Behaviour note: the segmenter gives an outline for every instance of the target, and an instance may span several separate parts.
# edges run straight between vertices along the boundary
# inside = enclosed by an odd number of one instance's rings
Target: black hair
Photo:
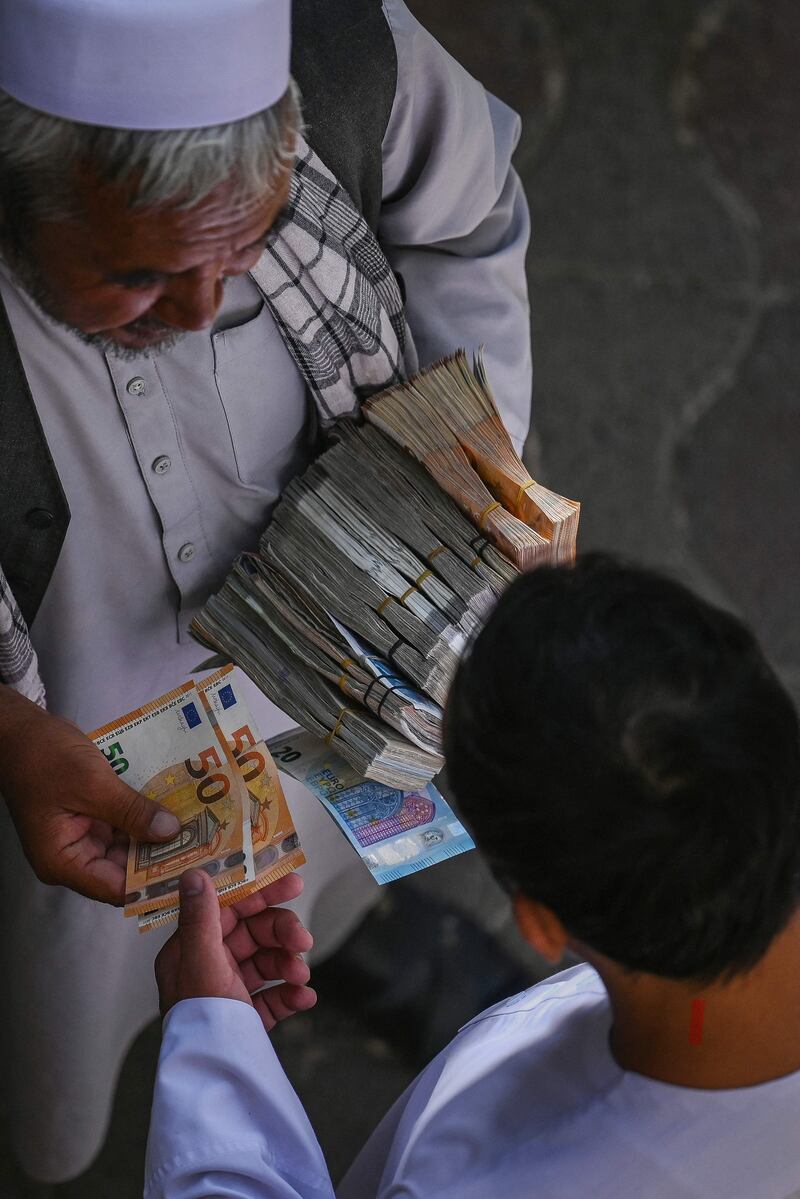
[[[596,553],[569,567],[542,568],[521,577],[508,589],[461,663],[450,694],[444,727],[448,778],[466,822],[499,878],[555,912],[572,936],[631,970],[702,982],[731,977],[754,966],[797,907],[800,855],[800,735],[795,708],[746,627],[735,617],[699,599],[677,581]]]

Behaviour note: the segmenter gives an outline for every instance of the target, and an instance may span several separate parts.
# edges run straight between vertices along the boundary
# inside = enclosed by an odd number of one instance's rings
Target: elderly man
[[[126,836],[169,838],[171,816],[123,785],[81,733],[147,701],[193,674],[204,656],[188,635],[189,622],[240,549],[254,545],[283,486],[306,464],[325,428],[375,391],[460,345],[487,343],[491,375],[516,445],[522,446],[529,420],[530,356],[524,265],[529,221],[519,182],[510,166],[519,120],[448,57],[398,0],[295,0],[290,77],[290,0],[0,0],[0,685],[0,788],[15,826],[3,831],[5,1060],[13,1145],[29,1173],[51,1182],[80,1173],[101,1144],[118,1066],[131,1039],[157,1009],[150,965],[160,938],[143,938],[110,906],[121,902]],[[340,940],[373,899],[373,885],[303,789],[286,787],[309,862],[302,912],[324,953]],[[249,695],[264,734],[279,733],[286,719],[250,688]]]

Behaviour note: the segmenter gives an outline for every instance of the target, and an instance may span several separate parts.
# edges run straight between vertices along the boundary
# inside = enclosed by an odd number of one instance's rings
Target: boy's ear
[[[547,907],[518,892],[511,903],[517,925],[524,939],[542,956],[552,964],[561,960],[569,942],[569,934],[553,911]]]

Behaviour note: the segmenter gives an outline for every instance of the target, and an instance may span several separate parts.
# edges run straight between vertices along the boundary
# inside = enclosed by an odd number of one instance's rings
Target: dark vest
[[[303,96],[307,140],[352,197],[373,229],[377,227],[382,191],[382,144],[396,90],[397,62],[393,38],[379,0],[294,0],[292,69]],[[31,624],[45,593],[65,537],[70,518],[68,505],[41,428],[4,307],[0,298],[0,561],[26,621]]]

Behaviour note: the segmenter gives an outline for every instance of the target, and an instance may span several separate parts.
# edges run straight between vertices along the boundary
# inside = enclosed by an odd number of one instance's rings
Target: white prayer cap
[[[249,116],[275,103],[288,87],[291,31],[291,0],[0,0],[0,88],[21,102],[52,115],[94,125],[131,129],[182,129],[224,124]]]

